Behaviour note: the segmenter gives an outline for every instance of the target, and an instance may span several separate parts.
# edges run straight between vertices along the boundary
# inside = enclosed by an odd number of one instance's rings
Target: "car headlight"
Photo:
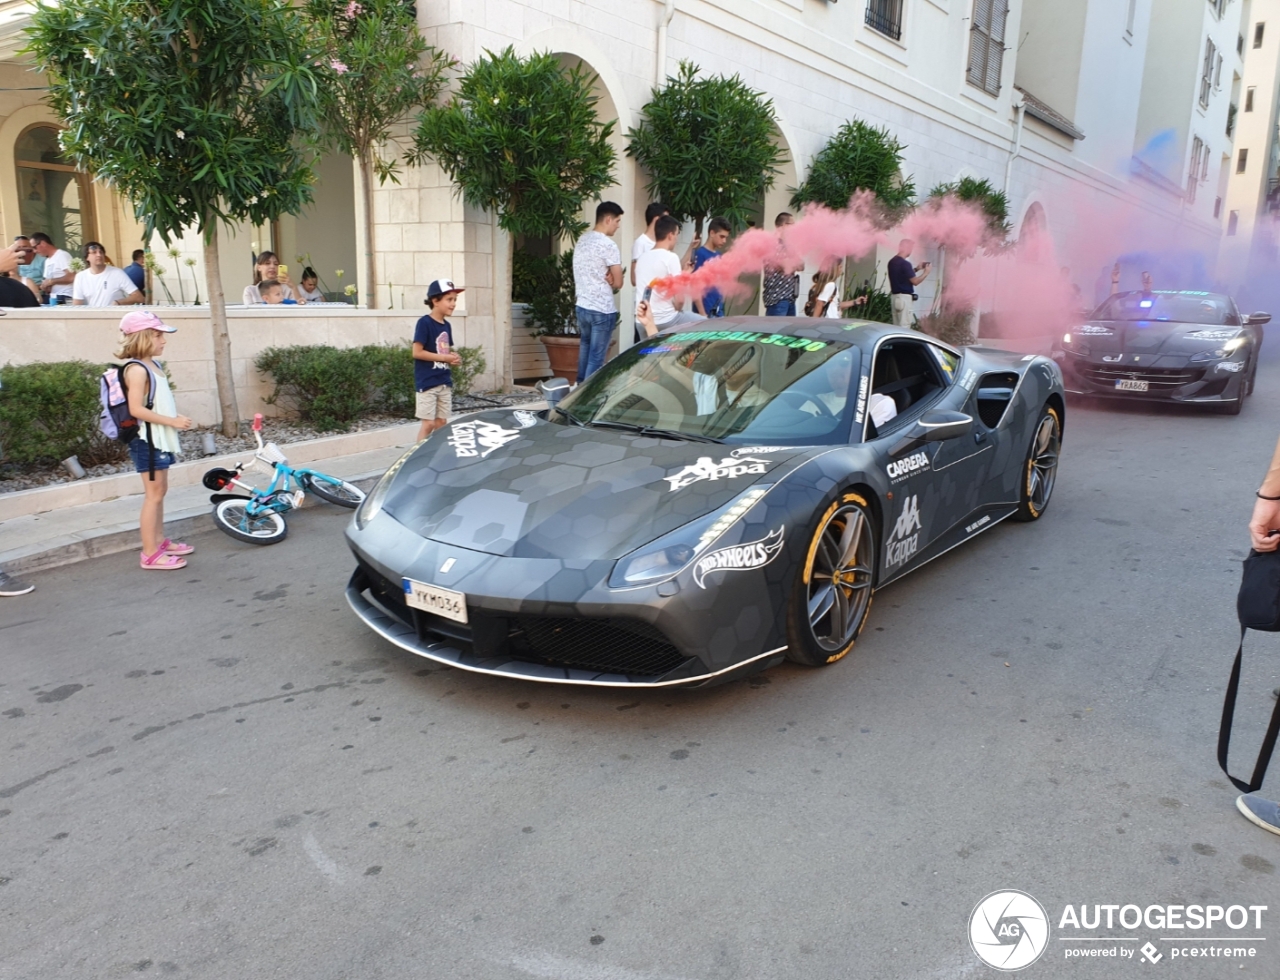
[[[361,504],[355,516],[355,524],[358,529],[363,530],[380,512],[395,476],[417,449],[420,444],[416,444],[407,451],[390,467]]]
[[[1201,362],[1224,358],[1230,358],[1247,343],[1247,338],[1241,335],[1236,335],[1221,347],[1214,350],[1200,352],[1191,356],[1190,360],[1194,362]]]
[[[720,509],[661,536],[618,560],[607,584],[612,588],[627,588],[655,584],[676,576],[758,503],[772,487],[756,485],[740,494]]]

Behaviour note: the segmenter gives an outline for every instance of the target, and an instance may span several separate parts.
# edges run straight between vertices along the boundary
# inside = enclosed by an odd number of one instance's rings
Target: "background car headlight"
[[[1222,358],[1229,358],[1244,346],[1248,339],[1243,336],[1236,336],[1218,349],[1200,352],[1191,356],[1190,360],[1196,362],[1202,362]],[[1227,367],[1223,370],[1232,370]]]
[[[415,444],[396,461],[387,471],[368,495],[358,509],[354,519],[357,528],[363,530],[381,510],[395,477],[403,466],[417,449],[419,444]]]
[[[608,582],[610,588],[624,588],[656,584],[677,575],[756,505],[767,493],[772,485],[756,485],[740,494],[720,509],[669,532],[618,560]]]

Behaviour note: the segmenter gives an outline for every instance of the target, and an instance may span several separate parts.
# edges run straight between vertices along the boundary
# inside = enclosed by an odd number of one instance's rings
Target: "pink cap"
[[[123,334],[127,335],[146,330],[156,330],[161,332],[170,333],[176,332],[176,328],[166,324],[155,314],[149,311],[141,310],[135,310],[124,315],[120,323],[120,329]]]

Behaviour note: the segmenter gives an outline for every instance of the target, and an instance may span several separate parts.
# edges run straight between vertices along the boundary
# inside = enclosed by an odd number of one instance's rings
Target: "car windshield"
[[[1152,292],[1129,292],[1110,297],[1095,311],[1091,319],[1119,321],[1165,321],[1200,324],[1239,326],[1239,318],[1233,303],[1227,296],[1203,292],[1181,292],[1156,291]]]
[[[630,348],[590,377],[560,403],[559,422],[592,426],[647,429],[691,439],[767,445],[822,445],[849,442],[853,412],[851,385],[859,370],[859,351],[848,343],[750,331],[696,330],[660,336]]]

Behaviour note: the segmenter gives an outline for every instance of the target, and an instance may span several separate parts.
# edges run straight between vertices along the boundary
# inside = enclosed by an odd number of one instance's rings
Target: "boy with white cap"
[[[452,350],[452,328],[447,318],[456,308],[458,295],[464,290],[449,280],[435,280],[429,285],[425,302],[431,311],[419,319],[416,325],[412,349],[414,362],[416,398],[415,414],[421,421],[418,437],[420,442],[446,424],[452,409],[452,378],[449,366],[461,364],[461,356]]]

